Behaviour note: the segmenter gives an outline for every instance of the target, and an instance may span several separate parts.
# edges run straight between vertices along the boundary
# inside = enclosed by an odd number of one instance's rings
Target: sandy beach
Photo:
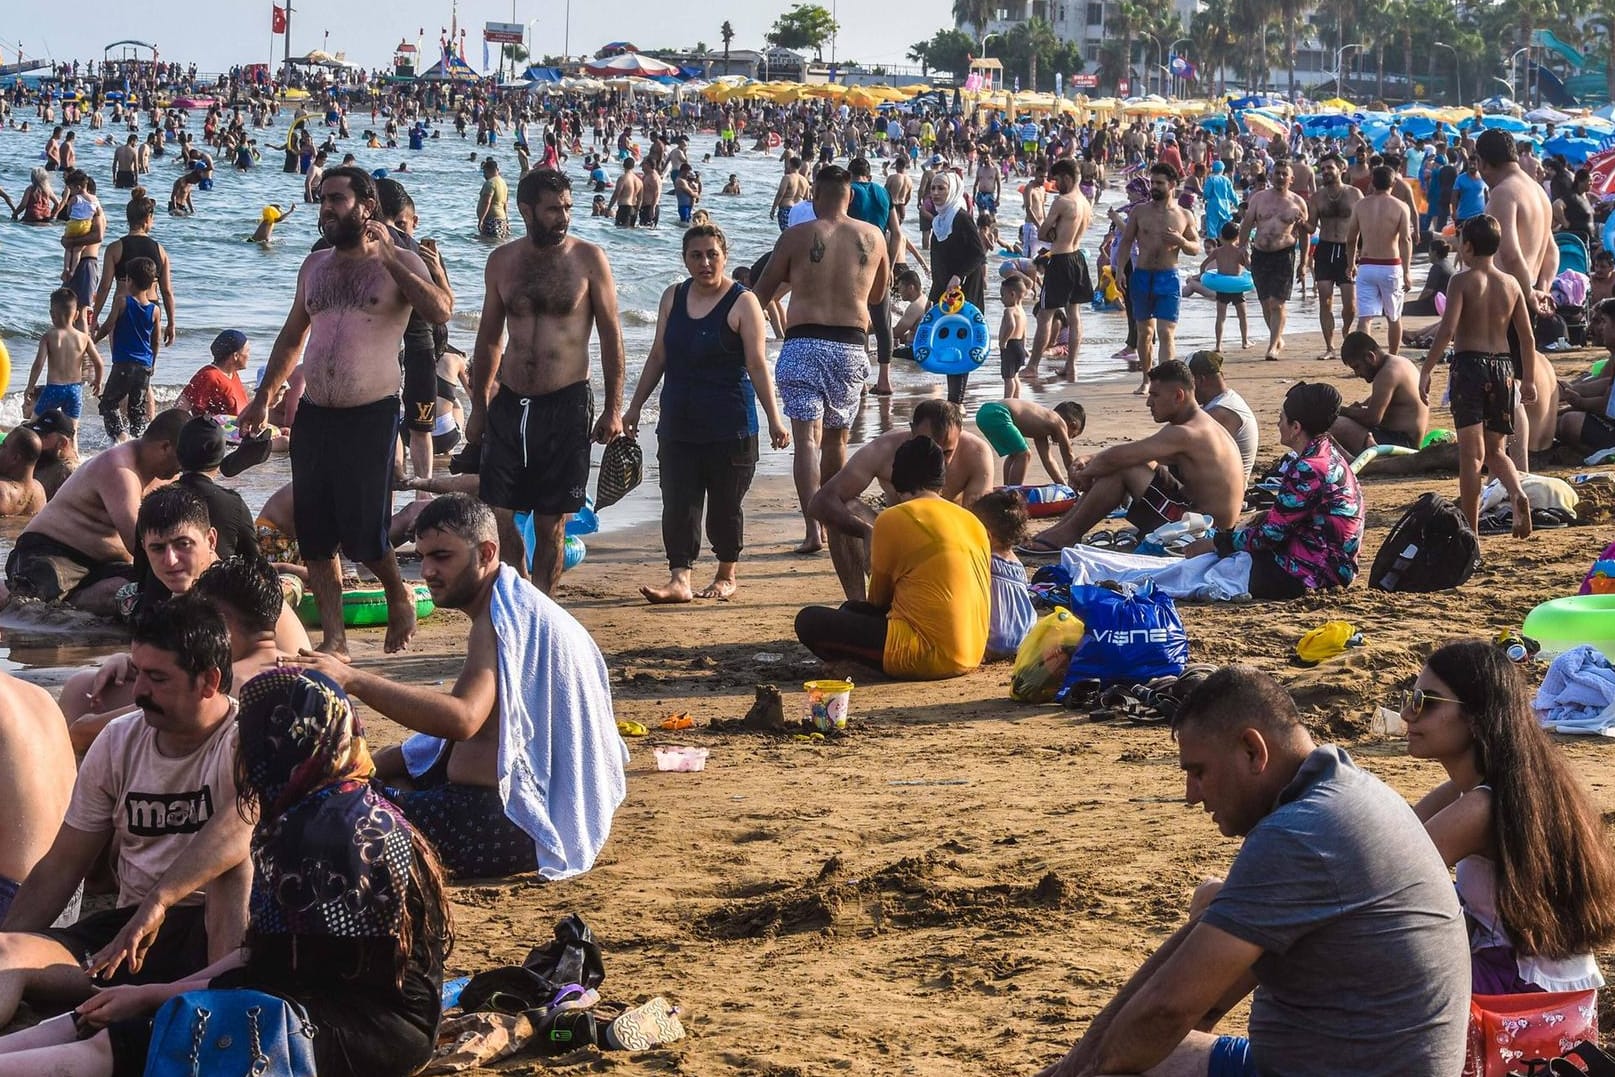
[[[1184,917],[1192,886],[1228,865],[1238,845],[1219,836],[1209,818],[1185,807],[1175,748],[1165,729],[1091,723],[1084,714],[1009,701],[1007,664],[941,683],[859,685],[850,735],[827,743],[707,730],[710,720],[744,715],[759,683],[780,686],[790,718],[801,711],[801,682],[823,669],[794,639],[791,620],[800,605],[839,597],[828,557],[792,555],[801,527],[788,477],[763,477],[751,492],[740,592],[732,602],[648,608],[636,588],[666,579],[658,529],[654,524],[592,539],[587,562],[566,576],[559,598],[597,638],[612,671],[618,716],[651,726],[651,736],[632,740],[629,793],[596,869],[564,884],[516,880],[454,888],[459,943],[449,962],[451,976],[517,961],[573,911],[593,926],[605,956],[604,997],[631,1002],[662,994],[679,1004],[690,1037],[667,1049],[629,1057],[588,1052],[554,1063],[518,1056],[496,1072],[668,1072],[786,1077],[826,1074],[1032,1074],[1063,1053],[1120,983]],[[1411,799],[1443,779],[1438,765],[1408,760],[1404,742],[1368,732],[1373,709],[1408,682],[1438,642],[1515,627],[1538,601],[1574,592],[1608,530],[1582,526],[1516,539],[1482,537],[1485,565],[1463,589],[1428,595],[1389,595],[1363,586],[1286,605],[1181,606],[1194,662],[1249,662],[1272,672],[1292,690],[1317,738],[1337,743]],[[1283,392],[1298,379],[1331,379],[1350,401],[1366,394],[1338,363],[1321,363],[1317,335],[1294,334],[1285,361],[1266,363],[1255,350],[1230,358],[1227,375],[1263,420],[1262,467],[1276,458],[1271,427]],[[445,612],[426,622],[408,655],[383,659],[379,630],[354,636],[355,661],[412,682],[448,684],[460,669],[465,621]],[[1085,452],[1152,427],[1131,380],[1081,388],[1090,421]],[[1370,511],[1364,566],[1402,509],[1427,488],[1456,496],[1456,475],[1363,481]],[[1295,641],[1309,628],[1340,617],[1358,626],[1367,645],[1310,670],[1289,663]],[[1615,809],[1606,741],[1563,738],[1563,747],[1605,811]],[[651,749],[657,743],[704,745],[712,754],[703,773],[657,773]],[[655,727],[673,712],[688,712],[702,728],[666,734]],[[1554,357],[1561,374],[1586,369],[1590,352]],[[377,743],[396,742],[401,730],[368,714]],[[879,424],[882,405],[871,397],[864,421]],[[896,404],[892,421],[906,422],[907,403]],[[1243,1029],[1243,1009],[1227,1025]]]

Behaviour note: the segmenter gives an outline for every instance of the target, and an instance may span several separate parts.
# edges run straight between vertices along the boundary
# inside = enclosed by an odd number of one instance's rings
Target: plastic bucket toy
[[[854,687],[853,682],[840,680],[816,680],[803,683],[808,695],[803,718],[810,720],[819,732],[841,731],[847,728],[850,694]]]

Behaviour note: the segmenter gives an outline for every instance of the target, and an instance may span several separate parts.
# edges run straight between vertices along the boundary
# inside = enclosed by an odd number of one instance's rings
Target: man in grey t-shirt
[[[1188,923],[1167,940],[1100,1014],[1070,1053],[1040,1077],[1146,1073],[1166,1077],[1335,1077],[1452,1077],[1464,1067],[1471,962],[1465,927],[1446,867],[1406,801],[1333,747],[1315,747],[1286,691],[1268,674],[1235,665],[1215,672],[1187,698],[1174,720],[1190,805],[1202,803],[1224,835],[1246,837],[1224,883],[1201,887]],[[1217,1020],[1254,988],[1248,1038],[1210,1034]]]

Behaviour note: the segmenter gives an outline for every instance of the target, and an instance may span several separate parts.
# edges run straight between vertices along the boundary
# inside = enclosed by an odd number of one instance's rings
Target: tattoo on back
[[[873,248],[873,243],[865,236],[859,236],[857,243],[859,254],[859,265],[868,265],[870,254]]]
[[[810,260],[814,263],[818,263],[822,262],[826,252],[826,248],[821,236],[816,235],[810,250]]]

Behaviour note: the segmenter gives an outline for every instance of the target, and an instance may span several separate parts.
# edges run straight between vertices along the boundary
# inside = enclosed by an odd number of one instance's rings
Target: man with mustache
[[[532,552],[532,583],[546,594],[553,593],[562,572],[565,520],[586,504],[591,440],[604,444],[621,435],[625,359],[613,277],[605,253],[597,246],[568,235],[572,208],[571,182],[562,172],[540,168],[526,174],[517,188],[517,202],[528,240],[506,243],[490,254],[486,269],[486,293],[473,357],[472,411],[465,429],[467,451],[480,469],[480,498],[497,511],[502,559],[525,575],[524,548],[513,522],[514,512],[532,511],[536,547]],[[588,346],[591,330],[599,333],[605,409],[595,421]]]
[[[434,325],[448,321],[453,309],[453,295],[433,280],[421,256],[400,246],[381,215],[375,181],[360,168],[345,166],[326,171],[320,190],[320,228],[332,249],[312,252],[302,265],[291,310],[275,343],[257,394],[237,419],[243,436],[257,433],[265,423],[268,405],[301,358],[305,387],[294,421],[291,458],[297,536],[320,612],[323,632],[320,650],[346,655],[339,552],[371,569],[387,590],[389,615],[385,646],[389,653],[404,649],[415,632],[414,595],[403,581],[389,541],[394,453],[400,415],[400,347],[412,310]]]

